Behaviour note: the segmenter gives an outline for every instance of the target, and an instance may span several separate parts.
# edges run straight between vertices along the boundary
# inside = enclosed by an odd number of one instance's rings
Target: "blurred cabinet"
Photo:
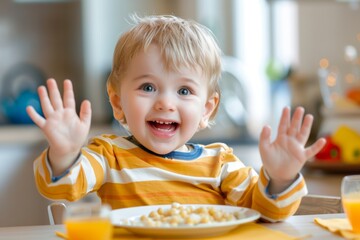
[[[41,152],[46,147],[46,143],[43,140],[38,142],[28,143],[1,143],[0,146],[0,201],[0,227],[11,226],[34,225],[41,225],[48,224],[47,209],[48,200],[42,197],[38,192],[35,185],[33,170],[33,161]],[[21,132],[17,132],[13,133],[21,136]]]

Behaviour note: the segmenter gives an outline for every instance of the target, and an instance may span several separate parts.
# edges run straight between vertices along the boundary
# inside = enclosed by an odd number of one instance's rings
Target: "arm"
[[[271,129],[267,126],[263,128],[260,138],[259,147],[264,169],[270,178],[269,188],[268,189],[270,194],[276,194],[281,192],[286,189],[296,180],[299,175],[300,171],[308,159],[312,157],[321,150],[325,143],[325,139],[321,138],[319,139],[313,144],[307,147],[305,145],[309,137],[313,119],[312,115],[306,115],[303,120],[304,112],[304,108],[298,107],[295,111],[293,116],[290,120],[290,108],[284,108],[280,121],[278,129],[278,134],[273,142],[270,141]]]
[[[64,80],[64,90],[63,99],[62,99],[57,85],[55,79],[49,79],[47,82],[47,90],[45,86],[39,86],[38,91],[44,117],[39,114],[31,106],[27,107],[27,113],[37,126],[41,129],[49,144],[49,150],[48,155],[53,174],[56,176],[61,174],[73,164],[80,152],[81,148],[87,139],[89,131],[91,119],[91,109],[90,102],[86,100],[82,102],[79,116],[77,115],[73,90],[71,80]]]
[[[223,155],[223,159],[230,161],[222,166],[221,174],[222,178],[221,189],[222,193],[226,196],[225,203],[231,205],[238,205],[238,206],[251,208],[260,212],[262,220],[272,222],[282,221],[295,213],[300,203],[301,197],[307,194],[307,190],[305,182],[301,175],[284,191],[273,196],[274,195],[267,194],[266,190],[269,185],[269,178],[262,167],[258,175],[253,168],[244,166],[234,155],[227,154]]]

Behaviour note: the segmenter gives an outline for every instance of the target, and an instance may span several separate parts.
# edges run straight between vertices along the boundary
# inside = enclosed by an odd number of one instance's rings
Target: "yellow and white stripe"
[[[35,178],[37,186],[41,194],[48,198],[56,200],[64,199],[73,201],[81,198],[90,192],[96,191],[104,203],[109,203],[113,209],[143,205],[168,204],[174,202],[185,203],[222,204],[237,205],[258,210],[267,221],[276,221],[284,219],[293,213],[296,209],[302,196],[306,194],[305,182],[301,176],[285,191],[273,199],[265,193],[269,180],[265,172],[261,171],[259,176],[252,167],[247,167],[233,155],[232,149],[224,144],[214,144],[203,146],[203,152],[199,158],[191,160],[168,159],[153,155],[145,151],[124,138],[111,135],[104,135],[94,138],[87,146],[82,149],[82,154],[75,164],[71,167],[69,173],[55,182],[51,182],[52,172],[44,151],[34,163]]]

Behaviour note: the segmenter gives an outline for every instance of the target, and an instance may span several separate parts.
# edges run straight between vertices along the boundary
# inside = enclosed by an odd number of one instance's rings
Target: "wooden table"
[[[344,239],[322,228],[314,223],[313,220],[315,217],[326,218],[342,218],[346,216],[343,214],[325,214],[321,215],[302,215],[290,217],[287,221],[279,223],[267,223],[261,224],[271,229],[278,230],[293,236],[307,236],[306,240],[307,239],[319,239],[323,240]],[[0,239],[7,240],[61,240],[61,238],[55,236],[55,231],[65,231],[63,225],[57,225],[53,226],[47,225],[40,226],[32,226],[12,227],[8,227],[0,228]]]
[[[341,218],[345,218],[345,214],[321,214],[319,215],[301,215],[290,217],[287,221],[279,223],[272,223],[262,224],[263,226],[286,233],[292,236],[297,236],[299,237],[304,236],[304,239],[309,240],[307,239],[322,240],[345,239],[341,237],[326,230],[313,222],[314,218],[318,217],[322,219]]]

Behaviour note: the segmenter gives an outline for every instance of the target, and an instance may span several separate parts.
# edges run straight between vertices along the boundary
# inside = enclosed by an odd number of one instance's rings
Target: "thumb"
[[[91,118],[92,114],[91,104],[90,101],[86,100],[84,100],[81,104],[80,108],[80,112],[79,114],[81,122],[82,122],[89,126],[91,122]]]
[[[270,139],[271,134],[271,130],[270,126],[264,126],[261,132],[259,141],[259,145],[260,151],[263,151],[269,148],[271,140]]]

